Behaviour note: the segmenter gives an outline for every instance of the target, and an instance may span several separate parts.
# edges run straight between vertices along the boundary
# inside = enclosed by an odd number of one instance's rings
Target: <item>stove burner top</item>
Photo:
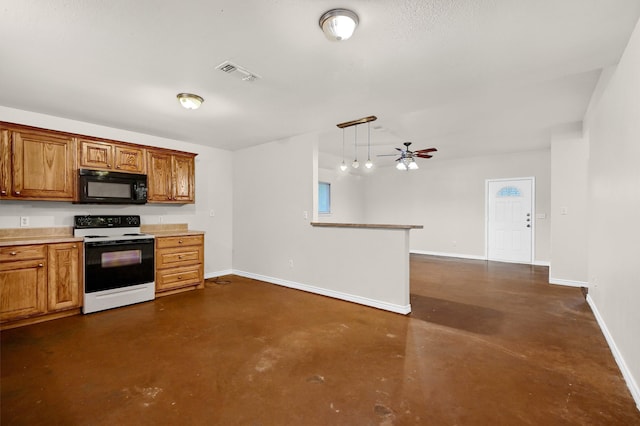
[[[140,233],[126,233],[121,235],[126,236],[139,236],[146,235],[148,234]]]
[[[108,236],[105,235],[88,235],[84,236],[84,238],[103,238]]]

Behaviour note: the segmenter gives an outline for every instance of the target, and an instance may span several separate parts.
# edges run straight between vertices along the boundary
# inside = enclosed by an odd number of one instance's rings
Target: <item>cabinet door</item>
[[[10,145],[10,131],[7,129],[0,129],[0,198],[10,194],[11,184],[11,171],[10,164],[11,166]]]
[[[5,262],[0,262],[0,320],[4,321],[38,314],[42,314],[46,312],[46,270],[43,259],[25,261]]]
[[[148,151],[148,202],[171,202],[172,198],[172,155],[154,151]]]
[[[47,281],[48,307],[49,311],[79,307],[81,288],[80,265],[81,261],[80,256],[80,243],[61,243],[48,245],[48,277]]]
[[[70,137],[51,133],[24,131],[12,132],[12,165],[13,169],[12,178],[12,197],[48,200],[65,200],[72,201],[74,197],[75,179],[75,149],[74,140]]]
[[[128,147],[116,145],[115,148],[115,167],[116,171],[120,171],[134,173],[144,173],[145,169],[145,150],[141,148]]]
[[[195,201],[194,178],[194,158],[189,156],[174,155],[172,163],[173,177],[173,189],[172,200],[187,203],[192,203]]]
[[[78,142],[80,145],[79,149],[80,155],[80,168],[99,169],[105,169],[109,170],[113,168],[114,160],[113,145],[105,142],[93,141],[80,139]]]

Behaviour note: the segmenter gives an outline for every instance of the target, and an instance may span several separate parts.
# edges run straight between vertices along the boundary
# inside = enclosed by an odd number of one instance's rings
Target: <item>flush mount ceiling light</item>
[[[185,109],[192,109],[194,110],[199,108],[204,101],[204,99],[198,95],[187,93],[181,93],[177,95],[177,97],[181,104]]]
[[[332,41],[341,41],[349,39],[353,34],[359,22],[358,16],[353,11],[345,9],[333,9],[326,12],[320,17],[319,24],[328,39]]]

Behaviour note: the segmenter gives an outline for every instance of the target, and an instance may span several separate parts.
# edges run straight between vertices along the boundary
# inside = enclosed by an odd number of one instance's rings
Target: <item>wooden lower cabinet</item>
[[[6,321],[18,318],[43,314],[47,312],[46,287],[46,271],[43,259],[19,261],[8,263],[0,263],[0,298],[1,302],[0,321]]]
[[[174,293],[178,291],[204,287],[204,235],[189,235],[176,237],[156,237],[156,250],[155,254],[156,266],[156,275],[155,279],[157,296]]]
[[[81,305],[81,270],[82,242],[11,246],[0,247],[0,323],[3,329],[67,315],[78,313]]]
[[[80,273],[81,257],[82,251],[79,243],[60,243],[48,245],[48,277],[47,282],[48,310],[51,311],[79,307],[80,306],[81,284],[82,281]]]

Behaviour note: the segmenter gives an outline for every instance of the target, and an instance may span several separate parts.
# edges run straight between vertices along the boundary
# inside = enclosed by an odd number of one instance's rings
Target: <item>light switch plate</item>
[[[29,227],[30,219],[29,217],[23,216],[21,217],[20,218],[20,227]]]

